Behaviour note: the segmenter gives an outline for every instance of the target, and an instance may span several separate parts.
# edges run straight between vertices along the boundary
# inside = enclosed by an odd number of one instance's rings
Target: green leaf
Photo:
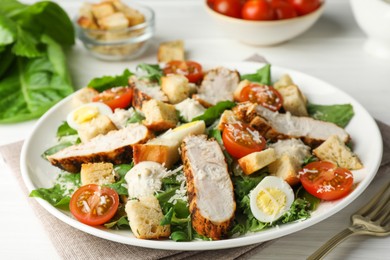
[[[41,157],[45,159],[47,158],[47,156],[54,154],[63,149],[70,146],[74,145],[74,143],[70,142],[62,142],[64,143],[60,143],[44,151]]]
[[[0,10],[0,14],[1,14],[7,17],[11,18],[24,10],[28,5],[24,4],[21,3],[15,0],[1,0]]]
[[[321,105],[311,104],[309,103],[307,108],[308,108],[309,115],[315,119],[330,122],[332,122],[341,127],[345,127],[347,125],[354,115],[354,113],[353,108],[351,104],[327,105]]]
[[[109,222],[103,225],[107,228],[112,229],[116,228],[117,229],[129,229],[130,227],[129,220],[128,222],[127,216],[123,216],[118,219],[114,221]]]
[[[145,118],[142,114],[137,111],[135,111],[133,115],[128,119],[127,124],[136,123],[141,123]]]
[[[296,196],[297,198],[301,198],[305,200],[309,203],[308,208],[308,209],[312,211],[316,209],[320,203],[321,201],[322,200],[312,195],[306,191],[303,187],[304,186],[300,186],[297,190],[296,192]]]
[[[92,79],[88,84],[88,87],[91,87],[95,89],[100,92],[105,91],[103,90],[109,89],[113,87],[126,86],[128,85],[128,80],[131,75],[133,75],[134,74],[127,69],[125,69],[123,73],[121,75],[113,76],[105,76],[97,78]]]
[[[159,83],[160,85],[161,83],[161,77],[163,76],[163,72],[159,65],[158,64],[152,65],[154,64],[150,64],[142,63],[137,66],[137,69],[140,69],[148,74],[140,78],[145,78],[151,80],[149,81],[154,81]]]
[[[278,220],[276,224],[279,223],[285,223],[306,219],[310,217],[310,209],[309,204],[310,204],[307,200],[299,198],[295,199],[291,207],[290,206],[290,210],[283,215],[280,220]]]
[[[12,43],[16,40],[17,32],[17,25],[10,19],[5,16],[0,15],[0,46],[7,45]]]
[[[114,170],[117,175],[118,173],[119,179],[119,180],[114,183],[105,185],[105,186],[109,187],[113,189],[120,195],[128,195],[128,190],[126,186],[126,184],[125,177],[128,171],[130,171],[133,166],[133,164],[123,164],[115,166]]]
[[[43,51],[39,49],[39,43],[38,39],[29,32],[18,27],[17,34],[17,40],[16,42],[13,46],[12,51],[16,56],[20,56],[30,58],[38,57],[43,55]]]
[[[241,75],[241,80],[248,80],[252,82],[256,82],[267,85],[271,85],[272,84],[271,75],[271,66],[270,64],[266,64],[265,66],[256,71],[257,72],[253,74],[249,74]]]
[[[77,130],[74,129],[70,127],[68,123],[65,121],[58,127],[56,136],[59,138],[62,137],[66,136],[73,135],[77,134]]]
[[[173,240],[177,242],[184,241],[188,241],[190,240],[187,234],[183,231],[176,231],[172,233],[170,237]]]
[[[171,224],[172,217],[174,213],[174,207],[171,207],[166,214],[165,214],[163,219],[161,220],[160,225],[167,225]]]
[[[209,108],[201,115],[196,117],[192,119],[192,123],[193,121],[204,120],[206,124],[206,125],[210,125],[216,120],[217,120],[224,111],[232,108],[237,104],[231,101],[220,101],[222,102],[218,102],[216,105]]]
[[[15,57],[12,52],[12,47],[10,46],[4,46],[4,50],[0,53],[0,61],[1,59],[0,66],[0,80],[1,80],[7,71],[12,65],[15,59]]]

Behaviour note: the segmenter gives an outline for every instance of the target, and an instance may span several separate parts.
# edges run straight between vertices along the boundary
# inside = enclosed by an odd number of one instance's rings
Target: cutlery
[[[339,244],[347,238],[353,235],[361,235],[384,236],[390,235],[390,182],[388,182],[381,190],[378,194],[373,197],[371,201],[364,206],[351,216],[352,225],[342,231],[329,240],[321,247],[306,259],[311,260],[316,260],[323,259],[325,255],[326,255]]]

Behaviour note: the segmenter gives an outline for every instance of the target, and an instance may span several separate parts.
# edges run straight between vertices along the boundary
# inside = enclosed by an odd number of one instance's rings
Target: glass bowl
[[[90,29],[81,27],[77,22],[79,18],[78,16],[75,17],[74,22],[78,39],[80,39],[87,50],[95,57],[102,60],[116,61],[123,60],[129,60],[134,59],[143,54],[148,47],[150,40],[155,35],[155,16],[154,12],[151,8],[144,6],[126,3],[126,5],[138,11],[143,14],[145,18],[145,22],[123,29],[114,30]]]

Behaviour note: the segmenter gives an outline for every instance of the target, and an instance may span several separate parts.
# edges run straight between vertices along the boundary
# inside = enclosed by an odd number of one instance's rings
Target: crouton
[[[94,89],[89,87],[85,87],[76,92],[72,98],[72,105],[75,107],[81,106],[81,105],[92,102],[94,97],[100,93],[98,91]]]
[[[314,148],[313,153],[321,160],[330,161],[336,164],[340,167],[349,169],[350,170],[357,170],[363,168],[363,166],[360,160],[357,155],[353,153],[337,135],[332,135],[323,143],[315,149]]]
[[[240,101],[241,99],[241,91],[247,86],[251,84],[251,82],[247,80],[242,80],[244,81],[240,81],[236,89],[234,90],[233,95],[235,101]]]
[[[273,86],[274,86],[274,88],[278,90],[280,89],[288,86],[294,84],[291,78],[288,74],[284,74],[280,79],[275,82]]]
[[[225,110],[222,114],[219,121],[217,126],[215,127],[218,129],[222,131],[225,127],[226,124],[231,124],[236,123],[239,121],[236,117],[233,111],[231,110]]]
[[[127,18],[123,13],[118,12],[113,14],[112,14],[99,19],[98,18],[98,23],[101,29],[108,30],[119,30],[127,28],[129,26],[129,22]]]
[[[111,3],[107,2],[100,2],[102,3],[92,4],[91,9],[92,13],[96,19],[98,19],[114,14],[115,12],[114,6]]]
[[[174,60],[185,60],[184,43],[181,39],[176,41],[164,42],[160,44],[158,51],[158,53],[157,58],[159,62],[168,62]]]
[[[83,185],[92,184],[103,185],[116,182],[115,181],[115,179],[113,169],[113,164],[111,163],[107,163],[101,162],[103,163],[90,163],[82,164],[80,173],[81,183]]]
[[[159,141],[154,141],[149,143],[143,144],[137,144],[133,146],[133,160],[135,164],[144,161],[152,161],[157,162],[161,164],[165,167],[169,169],[178,161],[180,157],[178,149],[180,144],[175,140],[159,139]]]
[[[298,174],[299,168],[296,167],[296,164],[292,158],[286,154],[284,154],[269,165],[268,168],[270,172],[271,175],[276,176],[283,179],[284,180],[289,184],[292,186],[296,185],[300,182]]]
[[[279,93],[282,95],[283,101],[283,108],[287,111],[289,111],[292,115],[299,116],[308,116],[307,108],[306,105],[306,101],[303,95],[299,89],[296,85],[289,85],[289,86],[278,89]]]
[[[161,78],[161,88],[168,98],[169,102],[172,104],[176,104],[184,100],[189,97],[190,89],[188,80],[184,75],[172,74]]]
[[[113,130],[117,130],[116,126],[113,123],[109,118],[108,116],[104,115],[99,115],[99,116],[86,123],[82,124],[78,130],[78,134],[82,142],[85,143],[92,139],[93,138],[101,134],[106,134],[111,131]]]
[[[204,113],[206,109],[197,101],[193,99],[189,98],[188,98],[175,105],[175,107],[179,112],[180,116],[187,122],[193,121],[192,120],[192,119],[203,114]]]
[[[178,118],[176,110],[173,105],[167,104],[155,99],[151,99],[143,103],[142,108],[142,112],[144,113],[145,117],[143,124],[153,131],[163,131],[175,127],[178,122]]]
[[[158,200],[153,196],[147,196],[136,199],[130,200],[126,203],[125,210],[127,214],[131,229],[133,233],[137,238],[144,239],[157,239],[162,238],[169,237],[170,233],[170,225],[160,225],[161,221],[164,217],[163,213]]]
[[[269,148],[259,152],[255,152],[245,156],[239,159],[238,162],[240,166],[245,174],[249,175],[259,170],[268,165],[276,160],[275,152],[273,148]]]

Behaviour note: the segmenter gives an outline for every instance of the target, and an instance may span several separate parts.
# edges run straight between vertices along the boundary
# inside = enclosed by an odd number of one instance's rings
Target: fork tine
[[[384,214],[384,210],[383,209],[387,207],[390,199],[390,189],[386,189],[388,190],[385,190],[381,197],[377,202],[375,205],[375,209],[374,209],[369,213],[367,213],[366,217],[369,218],[370,218],[374,221],[383,214]]]
[[[372,200],[360,209],[354,214],[359,215],[365,216],[368,213],[372,211],[376,206],[376,205],[381,199],[385,192],[386,193],[390,188],[390,182],[388,182],[377,195],[374,196]]]
[[[390,225],[390,206],[388,203],[387,208],[385,212],[382,217],[378,219],[378,223],[379,222],[381,226],[386,227],[389,225]]]

